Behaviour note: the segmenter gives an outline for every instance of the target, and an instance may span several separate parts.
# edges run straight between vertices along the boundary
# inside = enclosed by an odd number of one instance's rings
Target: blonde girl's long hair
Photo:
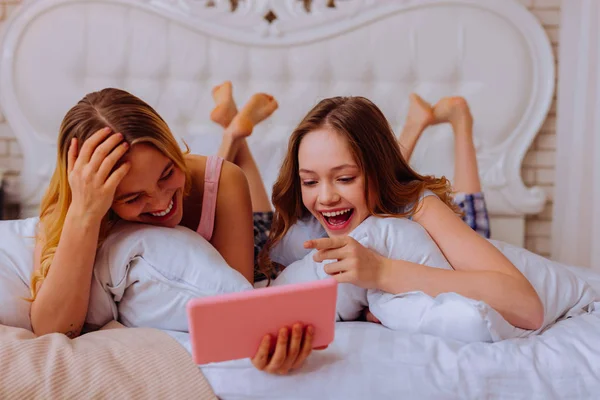
[[[174,162],[186,175],[185,192],[189,190],[190,178],[184,159],[184,154],[167,124],[152,107],[132,94],[119,89],[109,88],[88,94],[67,112],[61,124],[58,140],[58,150],[56,166],[47,190],[41,201],[40,220],[38,238],[44,238],[40,261],[40,267],[33,272],[31,279],[31,301],[35,300],[40,285],[47,275],[53,260],[72,199],[67,170],[68,149],[72,139],[77,138],[80,149],[86,140],[99,130],[105,127],[111,128],[113,132],[119,132],[131,146],[140,143],[151,144]],[[99,247],[118,217],[110,210],[102,221],[98,243]]]
[[[368,206],[371,215],[386,217],[392,216],[401,217],[413,215],[419,206],[419,198],[425,189],[430,190],[457,213],[458,209],[452,200],[450,182],[444,177],[423,176],[415,172],[403,157],[394,133],[384,115],[376,105],[364,97],[336,97],[322,100],[304,117],[289,139],[288,148],[278,177],[273,187],[272,201],[275,209],[273,222],[268,241],[260,253],[258,262],[262,273],[269,277],[277,267],[270,259],[269,254],[272,249],[298,220],[309,216],[310,212],[303,206],[302,199],[298,155],[300,144],[303,138],[312,131],[327,127],[344,137],[348,142],[354,157],[365,178],[365,198],[369,199]]]

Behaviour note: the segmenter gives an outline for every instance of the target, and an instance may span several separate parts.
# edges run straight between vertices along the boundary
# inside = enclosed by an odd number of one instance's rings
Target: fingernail
[[[121,144],[125,147],[129,147],[129,143],[128,142],[124,142]]]
[[[105,127],[104,130],[106,132],[108,132],[112,129],[109,127]]]
[[[307,328],[307,333],[312,334],[310,335],[314,334],[314,327],[311,325],[310,324]]]

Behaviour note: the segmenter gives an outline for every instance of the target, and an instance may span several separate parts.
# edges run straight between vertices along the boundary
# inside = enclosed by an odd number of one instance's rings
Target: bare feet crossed
[[[233,119],[225,132],[228,133],[234,138],[248,137],[251,134],[255,126],[267,118],[278,108],[278,104],[273,96],[263,93],[258,93],[253,95]]]
[[[233,97],[233,88],[229,80],[213,88],[212,94],[215,106],[210,115],[211,120],[224,128],[221,144],[218,150],[217,155],[239,166],[245,174],[248,180],[252,205],[254,212],[270,212],[272,208],[261,175],[245,138],[251,134],[255,126],[267,118],[279,107],[274,97],[264,93],[254,94],[239,112]]]

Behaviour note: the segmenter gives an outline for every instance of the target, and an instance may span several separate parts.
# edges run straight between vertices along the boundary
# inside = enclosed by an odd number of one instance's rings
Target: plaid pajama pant
[[[469,194],[459,193],[455,196],[454,200],[463,212],[462,218],[472,229],[485,238],[490,238],[490,226],[487,208],[483,193],[479,192],[480,193]]]

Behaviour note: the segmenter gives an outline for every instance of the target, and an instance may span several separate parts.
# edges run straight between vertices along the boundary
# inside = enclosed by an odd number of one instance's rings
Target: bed
[[[109,0],[95,1],[52,0],[27,2],[7,24],[0,64],[0,102],[7,121],[23,149],[20,196],[24,217],[36,215],[42,192],[55,163],[55,139],[62,116],[85,93],[109,86],[124,88],[146,100],[167,120],[174,132],[187,141],[193,151],[205,154],[217,151],[219,128],[208,119],[212,108],[211,87],[225,80],[232,80],[237,103],[243,103],[256,90],[274,94],[281,108],[251,136],[250,144],[268,189],[274,182],[288,134],[312,105],[322,98],[335,95],[364,95],[379,105],[396,130],[403,124],[409,92],[416,92],[432,103],[446,95],[462,95],[470,102],[475,121],[475,134],[480,172],[492,219],[492,237],[523,246],[525,215],[540,213],[547,198],[541,188],[525,186],[521,176],[521,162],[546,116],[554,91],[554,60],[549,42],[536,18],[515,1],[452,0],[390,1],[339,0],[299,1]],[[420,172],[453,177],[452,133],[446,124],[428,129],[414,152],[413,165]]]
[[[238,104],[258,90],[273,94],[281,108],[255,131],[248,141],[268,189],[274,182],[289,134],[307,110],[321,98],[336,95],[364,95],[379,105],[396,130],[400,129],[406,113],[408,94],[415,91],[431,102],[448,95],[462,95],[470,102],[475,121],[475,137],[480,173],[491,216],[492,238],[523,246],[525,215],[540,213],[547,198],[541,188],[525,186],[520,173],[522,160],[547,115],[554,92],[554,62],[550,43],[537,19],[515,0],[303,0],[224,1],[220,0],[34,0],[26,2],[7,23],[0,54],[0,106],[23,151],[20,196],[24,218],[36,215],[42,194],[54,167],[58,127],[65,112],[86,93],[106,87],[119,87],[134,93],[154,106],[174,131],[195,152],[208,155],[218,149],[220,130],[208,118],[212,108],[211,87],[225,80],[232,80]],[[466,345],[424,335],[402,335],[367,323],[343,323],[337,325],[335,342],[328,350],[315,354],[304,368],[287,377],[266,376],[252,369],[247,360],[206,366],[201,369],[219,398],[227,399],[258,398],[438,398],[594,398],[600,391],[600,344],[592,338],[600,332],[600,313],[596,311],[559,322],[539,337],[498,343]],[[412,164],[420,173],[453,176],[453,136],[448,126],[430,127],[416,148]],[[600,294],[600,276],[573,266],[573,270]]]

